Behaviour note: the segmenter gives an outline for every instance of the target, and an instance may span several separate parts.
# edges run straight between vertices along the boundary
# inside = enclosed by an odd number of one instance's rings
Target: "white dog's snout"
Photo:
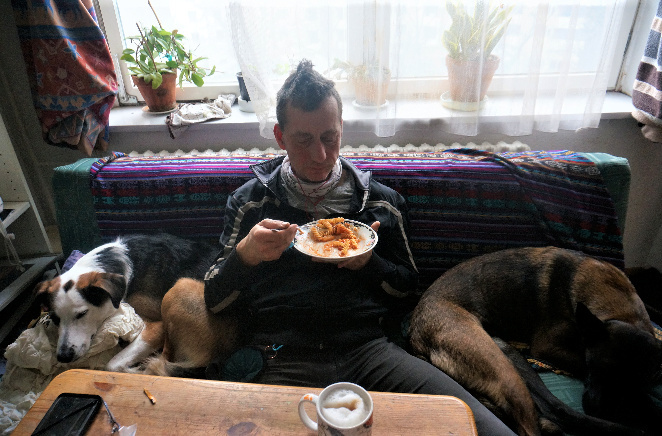
[[[72,362],[75,358],[75,352],[73,348],[74,347],[67,347],[63,348],[59,348],[57,355],[57,360],[62,363],[68,363]]]
[[[88,352],[91,342],[91,338],[88,332],[82,331],[70,330],[60,331],[61,338],[58,344],[57,356],[57,360],[62,363],[70,363],[76,361]]]

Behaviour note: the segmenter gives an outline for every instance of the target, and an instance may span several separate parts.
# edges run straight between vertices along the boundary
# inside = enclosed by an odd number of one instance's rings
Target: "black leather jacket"
[[[357,189],[351,201],[351,210],[342,217],[370,224],[380,220],[379,239],[369,263],[362,269],[355,272],[332,264],[312,262],[310,258],[290,246],[278,260],[260,263],[257,267],[247,267],[241,262],[234,249],[237,243],[262,219],[269,218],[302,225],[311,220],[305,211],[290,206],[281,185],[280,168],[284,156],[251,167],[257,177],[236,190],[228,199],[225,218],[225,228],[220,240],[223,250],[205,278],[205,302],[214,313],[239,304],[248,309],[248,340],[258,344],[284,344],[301,347],[342,346],[358,345],[383,335],[379,323],[390,307],[397,307],[405,297],[416,291],[418,276],[406,236],[409,225],[405,201],[397,192],[373,180],[370,173],[361,171],[341,156],[343,171],[350,171],[355,178]]]

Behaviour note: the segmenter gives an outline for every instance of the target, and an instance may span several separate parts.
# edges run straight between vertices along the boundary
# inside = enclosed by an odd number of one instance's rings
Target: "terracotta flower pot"
[[[153,90],[151,83],[146,83],[141,77],[140,79],[135,76],[132,76],[132,80],[139,90],[151,112],[163,112],[171,110],[176,107],[176,85],[177,73],[167,73],[162,74],[163,80],[160,86]]]
[[[450,96],[451,100],[458,102],[481,102],[485,96],[490,85],[495,72],[499,65],[500,58],[494,55],[490,55],[482,64],[482,71],[481,68],[481,62],[477,60],[459,60],[446,56],[446,62],[449,76]]]
[[[386,97],[390,80],[390,73],[384,76],[381,81],[378,80],[372,77],[360,76],[362,77],[352,77],[351,80],[354,86],[356,103],[363,106],[382,106],[386,101]]]

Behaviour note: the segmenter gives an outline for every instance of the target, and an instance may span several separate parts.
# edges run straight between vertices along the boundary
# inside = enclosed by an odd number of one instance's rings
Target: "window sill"
[[[397,119],[406,124],[412,129],[417,128],[418,123],[423,123],[427,126],[433,120],[440,120],[461,117],[474,118],[475,112],[453,111],[442,106],[440,101],[430,101],[412,100],[399,103],[397,111]],[[143,110],[143,106],[122,106],[113,108],[110,115],[110,133],[119,133],[163,131],[166,116],[151,114]],[[225,119],[218,119],[196,124],[194,129],[202,131],[216,131],[229,129],[236,131],[257,129],[259,124],[255,114],[241,111],[238,105],[233,105],[233,111],[231,116]],[[608,92],[603,105],[602,119],[618,119],[629,118],[634,109],[630,96],[617,92]],[[355,107],[350,101],[344,104],[344,132],[358,132],[365,131],[370,121],[375,119],[375,110],[368,110]],[[502,122],[515,117],[515,114],[508,115],[513,102],[512,98],[504,96],[490,97],[490,99],[479,115],[484,122]]]

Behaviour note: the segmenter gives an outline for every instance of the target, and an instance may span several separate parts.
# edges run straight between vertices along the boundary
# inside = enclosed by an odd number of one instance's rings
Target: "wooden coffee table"
[[[54,378],[19,424],[12,436],[30,435],[59,393],[99,394],[106,402],[115,419],[123,426],[137,424],[137,435],[309,435],[314,434],[301,423],[297,409],[299,400],[305,392],[319,393],[321,389],[162,377],[87,370],[69,370]],[[472,412],[466,404],[455,397],[371,392],[374,402],[374,416],[373,435],[408,435],[430,434],[477,435]],[[87,434],[110,434],[111,425],[103,405]],[[145,389],[155,398],[154,405],[145,393]],[[309,413],[313,418],[315,414],[312,404]]]

